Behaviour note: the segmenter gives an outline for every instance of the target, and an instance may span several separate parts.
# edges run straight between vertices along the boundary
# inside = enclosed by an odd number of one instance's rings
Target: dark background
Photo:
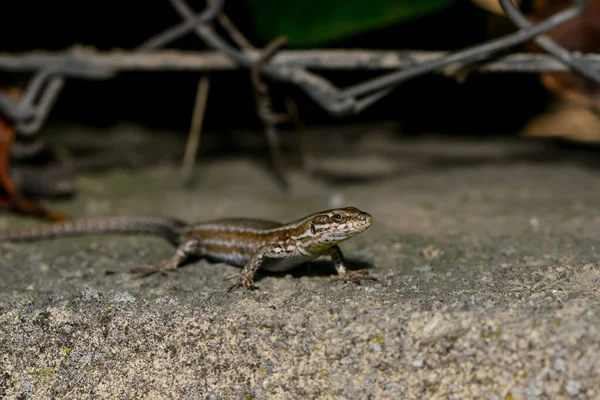
[[[534,115],[542,111],[551,98],[534,74],[480,74],[474,73],[462,84],[438,74],[430,74],[410,80],[402,85],[391,95],[362,114],[341,121],[332,118],[294,87],[274,88],[274,93],[289,92],[299,104],[302,117],[306,123],[331,123],[392,119],[399,121],[404,134],[435,133],[484,135],[499,134],[514,134]],[[22,1],[3,4],[0,31],[0,52],[17,52],[35,50],[63,50],[75,44],[89,45],[105,51],[115,48],[132,48],[179,21],[179,17],[167,1],[137,3],[110,1],[96,3],[82,2],[40,2]],[[89,81],[69,79],[51,113],[48,123],[77,122],[98,126],[109,126],[119,121],[130,120],[155,128],[166,128],[187,131],[190,122],[199,73],[128,72],[106,81]],[[397,27],[381,30],[330,45],[334,48],[453,50],[480,43],[489,39],[486,34],[490,14],[465,1],[437,14]],[[215,72],[211,74],[211,86],[204,126],[208,130],[226,130],[234,128],[260,128],[255,109],[248,70],[233,72]],[[227,2],[225,12],[256,46],[264,45],[254,36],[250,9],[242,2]],[[340,88],[361,81],[374,74],[362,72],[329,72],[325,74]],[[206,48],[201,40],[192,33],[168,47],[192,50]],[[26,83],[27,76],[0,72],[0,83]],[[505,34],[513,28],[507,21]]]

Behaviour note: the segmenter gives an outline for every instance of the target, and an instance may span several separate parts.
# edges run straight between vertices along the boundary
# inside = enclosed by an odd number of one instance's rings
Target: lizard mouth
[[[372,217],[370,214],[366,213],[362,213],[358,220],[356,225],[356,229],[360,232],[364,231],[372,225]]]
[[[335,233],[334,234],[335,239],[339,239],[340,240],[349,238],[358,234],[368,229],[371,225],[371,218],[369,215],[367,218],[357,221],[350,226],[349,229]]]

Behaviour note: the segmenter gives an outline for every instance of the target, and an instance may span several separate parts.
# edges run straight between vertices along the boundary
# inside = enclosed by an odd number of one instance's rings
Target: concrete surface
[[[595,156],[528,142],[418,140],[388,143],[374,136],[356,144],[348,157],[323,158],[318,180],[294,171],[292,193],[282,193],[266,170],[243,157],[202,162],[196,168],[196,186],[188,191],[181,187],[178,168],[158,165],[147,170],[88,174],[78,179],[79,196],[72,201],[48,204],[76,216],[159,214],[197,220],[226,216],[268,217],[285,221],[337,205],[354,205],[373,214],[373,228],[341,245],[355,267],[368,266],[379,281],[357,285],[331,281],[332,268],[327,261],[298,268],[293,274],[260,275],[257,291],[238,290],[228,294],[223,278],[237,271],[235,267],[198,261],[165,276],[106,275],[104,271],[167,257],[173,249],[160,239],[110,236],[63,239],[36,243],[0,245],[0,397],[10,399],[83,399],[100,398],[213,399],[320,398],[351,399],[489,399],[600,398],[600,243],[600,170],[592,163]],[[0,228],[35,225],[39,221],[3,215]]]

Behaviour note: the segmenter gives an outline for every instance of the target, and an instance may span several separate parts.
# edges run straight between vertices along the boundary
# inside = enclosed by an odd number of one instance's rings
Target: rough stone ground
[[[282,193],[266,170],[242,157],[199,163],[195,189],[182,189],[177,167],[159,166],[143,170],[88,174],[78,179],[79,197],[52,206],[77,216],[164,214],[195,220],[236,215],[291,220],[317,210],[339,205],[354,205],[373,214],[373,228],[341,245],[356,267],[367,264],[380,281],[354,285],[329,280],[333,270],[326,261],[299,268],[292,274],[260,275],[259,290],[227,292],[223,278],[237,271],[234,267],[200,261],[165,276],[105,275],[104,271],[167,257],[173,249],[160,239],[112,236],[63,239],[29,244],[0,244],[0,397],[10,399],[154,398],[158,399],[235,398],[437,399],[487,399],[598,398],[600,394],[600,245],[600,170],[592,162],[595,155],[528,142],[464,141],[456,139],[388,142],[375,136],[356,145],[362,152],[323,160],[321,177],[336,177],[336,185],[294,174],[292,194]],[[34,225],[37,221],[2,216],[1,228]]]

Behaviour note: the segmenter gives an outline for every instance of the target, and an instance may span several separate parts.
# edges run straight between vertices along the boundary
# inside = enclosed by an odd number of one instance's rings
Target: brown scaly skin
[[[173,257],[155,264],[136,267],[131,272],[155,273],[175,270],[190,256],[202,257],[215,261],[225,262],[243,268],[239,273],[227,279],[238,278],[229,289],[241,286],[254,289],[254,275],[258,269],[270,271],[285,271],[324,255],[330,256],[337,272],[338,279],[357,283],[362,280],[373,279],[365,270],[354,271],[348,270],[338,244],[368,229],[372,223],[372,216],[354,207],[347,207],[319,212],[288,223],[242,218],[214,220],[190,225],[176,219],[141,217],[112,217],[75,220],[47,225],[14,232],[0,232],[0,242],[18,242],[88,234],[136,234],[161,236],[177,247]]]

